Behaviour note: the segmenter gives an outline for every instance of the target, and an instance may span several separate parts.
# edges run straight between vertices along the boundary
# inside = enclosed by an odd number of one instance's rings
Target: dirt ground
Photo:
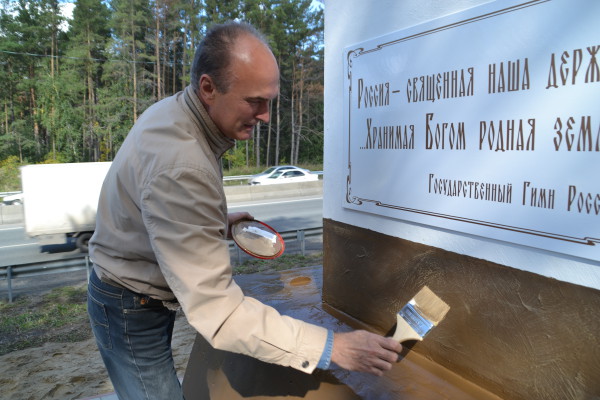
[[[47,399],[78,400],[113,392],[113,388],[109,379],[92,335],[87,313],[83,313],[77,320],[65,327],[41,329],[27,335],[33,346],[22,350],[12,351],[11,347],[16,338],[23,339],[18,333],[2,335],[0,341],[0,368],[0,400],[36,400]],[[181,379],[184,375],[197,332],[189,324],[180,310],[176,319],[173,336],[173,353],[177,372]],[[46,283],[45,287],[29,300],[20,312],[17,308],[14,313],[24,312],[27,307],[36,307],[37,302],[43,301],[42,295],[58,285]],[[30,289],[19,291],[21,296],[32,293]],[[85,285],[78,283],[72,286],[77,287]],[[81,302],[85,299],[73,299]]]
[[[87,313],[83,312],[70,323],[59,328],[49,327],[29,332],[24,336],[22,332],[4,333],[0,339],[0,399],[5,400],[36,400],[47,399],[78,400],[113,392],[113,388],[109,379],[92,335]],[[74,288],[85,289],[85,273],[80,271],[67,279],[62,277],[62,281],[53,276],[50,280],[33,285],[21,279],[16,291],[20,297],[27,296],[27,300],[22,305],[15,301],[11,312],[18,314],[34,309],[47,299],[44,295],[67,282]],[[181,378],[184,373],[195,337],[195,331],[187,322],[182,312],[178,312],[173,337],[173,349],[177,372]],[[71,297],[60,301],[85,304],[86,292],[81,290]],[[26,349],[14,351],[15,343],[21,342],[25,339],[29,341]]]
[[[2,394],[0,396],[3,400],[27,400],[50,399],[75,400],[112,392],[113,389],[97,349],[94,339],[90,338],[83,341],[68,343],[49,342],[39,347],[35,347],[8,353],[0,357],[0,385]],[[174,357],[178,373],[182,378],[195,337],[195,331],[188,324],[181,313],[176,319],[173,341]]]
[[[66,327],[56,328],[51,327],[30,333],[31,347],[14,351],[11,346],[17,335],[3,334],[0,338],[0,399],[5,400],[29,400],[48,399],[77,400],[114,392],[91,333],[87,313],[82,313],[81,317]],[[37,295],[43,302],[41,295],[57,287],[70,286],[85,286],[86,278],[85,270],[70,273],[46,276],[42,281],[38,277],[16,280],[13,287],[15,297],[33,295],[33,300],[29,301],[28,306],[35,307]],[[181,311],[177,314],[173,337],[173,349],[175,364],[179,376],[183,377],[197,332],[188,323]],[[256,272],[260,268],[251,265],[246,272]],[[4,300],[8,294],[1,287],[0,294]],[[320,254],[309,259],[313,261],[320,261]],[[302,265],[292,263],[288,268],[296,268]],[[71,299],[75,301],[86,301],[83,299]]]

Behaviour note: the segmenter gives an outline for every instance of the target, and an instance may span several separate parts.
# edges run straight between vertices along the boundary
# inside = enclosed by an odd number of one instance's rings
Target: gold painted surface
[[[507,400],[577,400],[600,399],[600,291],[575,285],[479,259],[400,239],[334,221],[324,220],[324,266],[323,301],[374,331],[388,334],[393,332],[397,311],[425,284],[451,307],[443,321],[421,342],[411,344],[412,351]]]
[[[435,399],[486,400],[500,399],[446,369],[411,351],[404,353],[400,361],[383,377],[376,377],[366,374],[348,372],[335,367],[327,371],[318,370],[311,375],[292,369],[265,363],[249,357],[213,349],[203,338],[198,337],[194,345],[183,383],[186,400],[290,399],[352,400],[357,399],[381,400],[390,399],[431,400]],[[272,305],[282,313],[327,327],[336,331],[345,331],[360,327],[351,317],[330,309],[334,315],[327,312],[321,301],[322,268],[318,266],[296,270],[257,274],[234,277],[246,294]]]

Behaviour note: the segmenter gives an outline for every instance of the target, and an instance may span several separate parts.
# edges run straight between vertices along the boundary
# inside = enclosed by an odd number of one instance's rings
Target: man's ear
[[[206,103],[210,104],[214,98],[217,90],[215,85],[211,77],[204,73],[199,80],[199,97]]]

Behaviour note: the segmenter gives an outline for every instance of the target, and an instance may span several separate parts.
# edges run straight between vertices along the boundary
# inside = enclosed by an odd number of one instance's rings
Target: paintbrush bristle
[[[414,302],[415,307],[421,315],[436,325],[445,317],[450,308],[447,304],[436,295],[425,285],[413,298],[411,302]]]

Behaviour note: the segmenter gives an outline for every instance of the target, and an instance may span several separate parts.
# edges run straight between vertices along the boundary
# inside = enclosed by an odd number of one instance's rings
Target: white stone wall
[[[344,103],[339,100],[344,98],[344,87],[343,48],[351,45],[486,3],[497,3],[499,9],[506,5],[506,1],[461,0],[325,0],[325,145],[324,218],[376,231],[388,235],[509,266],[564,281],[600,290],[600,263],[517,245],[401,221],[346,209],[342,207],[344,201],[346,169],[343,149],[344,131]]]

